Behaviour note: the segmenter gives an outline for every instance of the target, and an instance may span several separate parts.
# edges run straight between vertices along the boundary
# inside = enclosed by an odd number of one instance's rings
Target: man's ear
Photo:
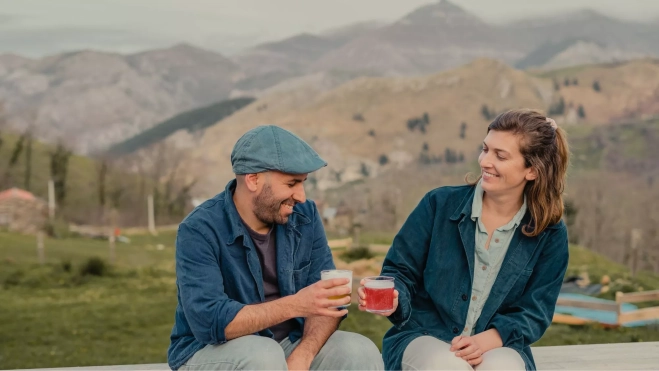
[[[263,181],[260,178],[259,174],[246,174],[244,179],[247,189],[251,191],[252,192],[256,192],[258,188],[259,182]]]

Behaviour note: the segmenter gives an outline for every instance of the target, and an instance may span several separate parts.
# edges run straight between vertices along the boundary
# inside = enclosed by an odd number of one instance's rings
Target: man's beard
[[[269,184],[265,184],[260,194],[253,199],[253,211],[256,217],[262,222],[269,225],[272,224],[287,224],[288,218],[281,215],[281,207],[283,203],[293,206],[297,203],[292,199],[276,200],[271,188]]]

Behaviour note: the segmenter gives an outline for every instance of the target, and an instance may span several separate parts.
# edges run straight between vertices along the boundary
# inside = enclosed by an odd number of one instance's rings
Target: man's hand
[[[483,353],[484,353],[474,337],[464,336],[459,336],[452,339],[450,351],[455,352],[455,355],[463,359],[473,366],[479,365],[482,361],[482,357]]]
[[[359,300],[359,304],[358,309],[361,311],[366,311],[366,296],[364,288],[365,282],[364,278],[360,282],[360,286],[358,289]],[[380,313],[373,313],[375,314],[387,317],[394,313],[396,311],[398,304],[398,298],[399,294],[397,290],[394,290],[394,295],[393,308],[391,311]]]
[[[301,370],[308,371],[314,358],[314,356],[305,355],[301,352],[295,352],[295,349],[291,354],[286,361],[288,366],[288,370]]]
[[[347,309],[340,310],[329,307],[343,306],[348,305],[351,300],[350,295],[351,289],[346,285],[351,281],[347,278],[334,278],[336,279],[322,280],[317,282],[300,290],[294,295],[295,301],[295,309],[298,317],[324,316],[331,317],[342,317],[348,313]],[[330,297],[341,296],[347,295],[347,296],[334,300],[329,299]]]

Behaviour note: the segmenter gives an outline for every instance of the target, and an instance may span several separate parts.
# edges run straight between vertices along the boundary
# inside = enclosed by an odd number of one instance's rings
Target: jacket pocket
[[[523,269],[520,273],[515,282],[506,296],[502,304],[503,307],[507,307],[516,303],[521,298],[527,283],[529,282],[529,278],[533,272],[533,269]]]
[[[305,287],[306,287],[306,283],[308,279],[309,272],[311,264],[311,260],[301,268],[293,271],[293,278],[296,292],[300,290]]]
[[[530,277],[534,271],[531,269],[525,269],[520,272],[520,274],[505,299],[504,304],[513,304],[517,302],[517,301],[523,294]]]

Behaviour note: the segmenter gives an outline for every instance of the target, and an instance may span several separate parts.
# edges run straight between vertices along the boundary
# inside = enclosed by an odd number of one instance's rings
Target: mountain
[[[437,3],[426,5],[414,11],[396,22],[368,33],[327,54],[314,63],[310,68],[316,70],[338,69],[376,71],[396,75],[427,74],[458,66],[480,57],[495,58],[511,62],[524,56],[525,50],[517,46],[515,42],[507,40],[505,30],[488,24],[449,1],[443,0]]]
[[[604,45],[598,42],[583,40],[564,40],[560,42],[550,42],[529,53],[526,57],[515,63],[515,67],[523,69],[531,68],[540,69],[554,69],[578,65],[609,63],[641,58],[647,54],[627,51],[610,46]]]
[[[365,22],[360,22],[327,30],[320,33],[320,36],[336,42],[341,45],[342,45],[350,41],[380,28],[386,25],[386,23],[377,21],[367,21]]]
[[[288,78],[303,75],[308,65],[324,54],[338,46],[340,41],[309,34],[300,34],[280,41],[262,44],[237,55],[232,60],[247,77],[243,80],[237,82],[236,88],[240,90],[256,90],[269,87]]]
[[[355,181],[379,177],[383,173],[426,164],[467,163],[475,160],[486,126],[496,114],[511,108],[536,108],[549,113],[560,125],[599,126],[659,115],[659,60],[643,60],[556,70],[537,75],[514,69],[499,61],[488,59],[478,59],[470,64],[436,74],[418,77],[365,77],[353,79],[328,90],[321,87],[326,78],[319,77],[262,95],[258,100],[216,125],[208,127],[192,146],[186,146],[185,170],[190,179],[196,180],[195,195],[203,197],[215,194],[231,178],[230,153],[236,140],[247,130],[261,124],[276,124],[293,131],[309,142],[330,164],[310,177],[310,188],[321,190],[333,189]]]
[[[27,58],[13,54],[0,54],[0,77],[1,77],[10,73],[16,69],[20,68],[29,64],[33,62],[31,59]]]
[[[556,16],[523,20],[512,22],[507,27],[509,34],[517,40],[520,44],[525,46],[540,45],[578,39],[591,41],[604,46],[626,51],[656,56],[659,54],[659,24],[643,23],[618,20],[601,14],[593,10],[586,9]]]
[[[395,168],[402,168],[418,162],[424,156],[430,161],[471,159],[476,153],[487,123],[482,116],[482,106],[487,105],[493,112],[512,107],[547,107],[552,101],[554,93],[551,80],[537,78],[493,60],[481,59],[461,68],[433,75],[414,78],[398,78],[364,77],[351,80],[329,91],[307,89],[282,91],[263,96],[259,100],[216,125],[209,127],[194,148],[187,152],[188,157],[185,168],[191,178],[197,180],[195,192],[200,195],[209,195],[221,188],[232,175],[228,160],[234,143],[245,131],[260,124],[276,124],[292,130],[310,143],[331,164],[313,176],[312,182],[319,189],[333,188],[352,181],[377,176],[380,172]],[[462,129],[464,139],[459,135]]]
[[[85,153],[101,149],[132,136],[181,111],[209,104],[228,97],[234,80],[239,76],[239,70],[232,62],[218,54],[185,45],[178,45],[169,49],[157,50],[131,55],[86,51],[66,53],[33,60],[7,55],[0,57],[0,100],[6,105],[11,125],[19,131],[30,126],[37,137],[51,141],[62,140],[79,152]]]

